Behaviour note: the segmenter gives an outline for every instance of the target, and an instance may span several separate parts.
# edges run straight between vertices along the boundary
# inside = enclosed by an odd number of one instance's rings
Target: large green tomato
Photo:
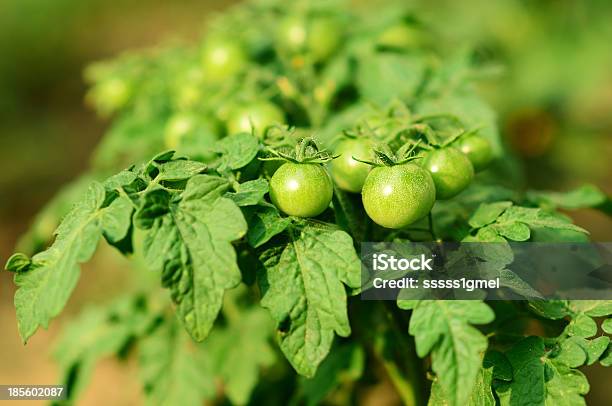
[[[336,148],[334,152],[340,156],[332,161],[330,165],[333,180],[340,189],[353,193],[357,193],[361,192],[365,180],[371,169],[370,165],[358,161],[352,158],[355,157],[364,160],[371,160],[372,151],[371,146],[369,141],[362,139],[344,139]]]
[[[319,16],[310,18],[302,17],[290,16],[280,23],[277,34],[277,45],[280,50],[293,54],[306,54],[311,56],[315,62],[320,62],[329,58],[339,46],[341,42],[343,31],[340,23],[331,17],[323,16]]]
[[[214,158],[215,154],[212,151],[213,144],[219,139],[220,129],[218,124],[215,119],[194,113],[177,113],[168,120],[165,130],[165,142],[166,148],[175,150],[180,154],[185,154],[194,157],[199,157],[208,160]]]
[[[333,193],[333,185],[329,175],[324,167],[319,164],[291,163],[285,163],[275,172],[270,181],[270,197],[275,206],[283,212],[288,215],[300,217],[315,217],[322,213],[329,205],[331,201]]]
[[[478,171],[485,169],[490,164],[493,159],[493,151],[490,142],[482,136],[472,135],[460,139],[455,143],[455,147],[465,154],[471,162],[475,170]]]
[[[385,166],[373,168],[367,177],[362,190],[362,199],[367,215],[376,223],[386,228],[399,229],[407,226],[424,217],[431,211],[436,199],[436,190],[434,182],[431,176],[427,171],[412,163],[400,164],[402,165]]]
[[[275,124],[282,124],[286,121],[282,110],[274,104],[266,101],[259,101],[236,108],[230,112],[227,127],[228,134],[234,134],[242,132],[250,132],[254,129],[256,133],[261,136],[267,128]]]
[[[434,150],[426,154],[422,164],[422,167],[430,172],[436,187],[436,192],[437,198],[442,200],[451,198],[455,196],[465,189],[471,182],[474,176],[474,169],[469,159],[462,153],[458,150],[452,147],[448,147],[440,149]]]
[[[241,71],[246,67],[248,58],[247,54],[241,44],[234,40],[216,38],[212,38],[206,41],[202,49],[201,58],[203,69],[206,81],[222,81],[235,75]]]

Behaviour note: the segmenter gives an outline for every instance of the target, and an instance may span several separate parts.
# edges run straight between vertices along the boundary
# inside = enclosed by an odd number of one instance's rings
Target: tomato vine
[[[172,45],[95,64],[86,71],[92,86],[87,98],[102,116],[113,116],[109,131],[95,152],[90,171],[67,187],[44,209],[14,255],[5,267],[15,273],[17,325],[24,343],[59,315],[76,287],[82,265],[103,241],[127,256],[136,257],[133,272],[154,271],[171,298],[149,287],[82,314],[68,327],[59,345],[59,359],[71,403],[77,402],[95,362],[105,356],[125,354],[127,349],[138,348],[145,397],[152,404],[197,404],[223,396],[236,405],[268,399],[270,403],[294,401],[317,404],[334,392],[343,404],[354,402],[357,384],[389,379],[404,403],[441,405],[550,404],[563,398],[566,404],[582,404],[589,385],[578,367],[595,363],[612,365],[610,341],[612,301],[511,302],[404,300],[369,305],[355,297],[362,286],[359,247],[365,241],[504,242],[529,240],[540,230],[584,240],[588,233],[557,212],[557,208],[598,207],[609,200],[598,189],[588,186],[566,194],[531,191],[525,194],[490,180],[506,177],[500,161],[513,159],[504,149],[491,107],[479,97],[465,72],[476,69],[468,51],[443,56],[426,38],[431,33],[402,6],[389,6],[390,14],[350,8],[342,2],[286,2],[268,0],[246,2],[216,17],[200,44]],[[508,323],[513,317],[555,325],[561,333],[554,337],[532,337],[525,327]],[[279,400],[279,382],[291,393]],[[508,264],[501,259],[494,263],[501,269]]]

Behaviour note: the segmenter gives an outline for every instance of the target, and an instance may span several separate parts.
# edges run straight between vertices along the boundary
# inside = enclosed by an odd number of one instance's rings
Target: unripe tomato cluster
[[[174,149],[190,149],[193,145],[193,140],[203,121],[208,122],[207,139],[217,139],[223,136],[243,132],[253,133],[262,136],[269,127],[280,124],[285,124],[287,120],[283,111],[278,105],[265,99],[255,96],[248,100],[229,101],[224,111],[213,117],[208,114],[198,118],[199,112],[179,112],[169,120],[165,135],[166,147]],[[273,47],[280,58],[284,56],[306,58],[313,63],[320,63],[331,57],[340,45],[343,35],[342,25],[331,16],[323,15],[288,15],[277,27]],[[238,38],[218,34],[210,36],[203,44],[200,50],[201,82],[188,86],[180,92],[182,104],[193,108],[198,103],[192,100],[202,96],[203,92],[196,85],[207,85],[220,86],[243,75],[248,69],[251,58],[248,47]]]
[[[334,151],[340,156],[330,163],[331,179],[323,165],[308,163],[286,163],[272,176],[270,184],[270,195],[273,203],[286,214],[299,217],[313,217],[322,213],[330,204],[333,192],[332,178],[338,188],[348,192],[362,194],[362,201],[366,212],[371,219],[380,226],[393,229],[401,229],[426,216],[432,209],[436,199],[443,200],[452,198],[468,187],[473,179],[476,165],[480,170],[487,166],[492,158],[491,146],[487,140],[474,134],[455,142],[456,146],[447,146],[420,151],[416,160],[372,167],[361,160],[371,159],[372,151],[372,143],[365,138],[349,138],[340,142]]]
[[[270,199],[284,214],[300,217],[314,217],[320,215],[330,205],[335,184],[339,189],[351,193],[361,193],[365,211],[374,222],[384,227],[396,229],[402,228],[426,216],[431,210],[436,200],[450,199],[460,193],[471,183],[475,171],[485,168],[492,159],[491,147],[486,139],[471,134],[450,145],[432,146],[419,150],[418,159],[373,167],[361,160],[372,160],[373,142],[366,137],[347,137],[334,148],[338,157],[326,166],[320,163],[299,160],[285,163],[267,162],[263,165],[263,173],[270,178]],[[263,137],[271,126],[287,123],[287,117],[279,105],[262,96],[252,96],[237,100],[230,100],[221,111],[210,113],[179,112],[169,120],[166,130],[166,147],[174,149],[196,151],[198,142],[209,145],[223,136],[246,132]],[[320,65],[333,56],[341,45],[344,33],[343,26],[334,16],[323,14],[297,14],[285,16],[275,30],[273,49],[279,59],[287,62],[295,68],[301,63]],[[243,78],[251,62],[250,49],[237,38],[213,34],[200,48],[200,57],[202,82],[219,86],[228,81]],[[402,22],[383,30],[376,45],[386,48],[401,49],[418,47],[418,27]],[[386,131],[387,122],[371,117],[364,122],[375,138]],[[199,157],[214,159],[205,150]]]

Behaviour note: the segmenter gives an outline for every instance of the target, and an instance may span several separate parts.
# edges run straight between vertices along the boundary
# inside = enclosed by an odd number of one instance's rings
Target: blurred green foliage
[[[515,151],[527,160],[526,174],[532,186],[556,188],[574,185],[586,180],[600,183],[606,190],[612,190],[609,178],[612,168],[608,158],[612,152],[612,117],[609,113],[612,103],[612,53],[609,48],[612,41],[612,4],[607,1],[542,1],[508,0],[503,1],[469,0],[460,2],[437,0],[429,2],[415,2],[415,11],[426,22],[436,27],[441,43],[452,49],[467,42],[475,45],[479,51],[477,56],[482,63],[490,66],[491,77],[481,85],[481,90],[500,114],[501,123],[508,141]]]

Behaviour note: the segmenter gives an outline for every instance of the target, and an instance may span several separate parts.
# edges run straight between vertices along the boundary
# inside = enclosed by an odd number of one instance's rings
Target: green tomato
[[[175,78],[173,90],[173,100],[177,107],[182,110],[192,109],[200,104],[203,98],[203,91],[202,84],[204,80],[204,76],[202,70],[196,66],[191,66]]]
[[[296,53],[305,51],[307,43],[307,23],[305,19],[294,17],[287,17],[279,25],[277,33],[277,44],[280,49],[293,53]]]
[[[275,124],[281,124],[285,122],[283,111],[274,104],[266,101],[259,101],[242,106],[235,109],[229,113],[229,118],[227,124],[227,130],[229,135],[244,132],[250,133],[254,129],[257,135],[262,136],[267,128]]]
[[[465,154],[471,162],[475,170],[478,171],[485,169],[490,164],[493,159],[493,151],[490,142],[484,137],[476,135],[472,135],[470,136],[461,138],[455,143],[455,147]]]
[[[212,149],[213,145],[219,138],[220,129],[215,120],[211,118],[193,113],[176,113],[168,122],[165,130],[164,137],[166,148],[176,150],[180,154],[184,154],[193,157],[203,158],[205,160],[213,159],[215,155]]]
[[[440,149],[434,150],[426,154],[422,164],[422,167],[430,172],[436,187],[436,192],[437,198],[442,200],[451,198],[455,196],[465,189],[471,182],[474,176],[474,169],[469,159],[462,153],[458,150],[452,147]]]
[[[108,115],[120,110],[127,105],[132,95],[132,90],[130,84],[126,81],[118,77],[114,77],[103,81],[99,84],[95,86],[88,96],[93,102],[102,114]]]
[[[320,17],[312,20],[308,40],[308,46],[309,50],[316,61],[328,60],[339,47],[341,43],[343,35],[343,31],[339,22],[330,17]]]
[[[353,159],[353,157],[368,160],[371,158],[372,152],[370,142],[363,139],[344,139],[336,148],[334,152],[340,156],[332,161],[330,165],[333,180],[340,189],[353,193],[357,193],[361,192],[365,180],[371,170],[371,166]]]
[[[229,40],[218,38],[212,38],[205,43],[202,49],[201,60],[206,81],[221,81],[231,77],[244,70],[247,64],[248,57],[242,45],[234,40]]]
[[[431,211],[436,199],[436,190],[434,182],[431,176],[427,171],[412,163],[408,163],[399,165],[376,167],[371,170],[365,181],[362,192],[362,200],[367,214],[374,222],[384,227],[394,229],[400,229],[407,226],[424,217]]]
[[[306,54],[311,56],[315,62],[320,62],[326,60],[334,53],[341,43],[343,31],[340,23],[331,17],[321,16],[311,18],[290,16],[283,20],[279,26],[277,34],[277,46],[284,51],[293,54]]]
[[[285,163],[275,172],[270,181],[270,197],[275,206],[283,212],[288,215],[300,217],[315,217],[322,213],[329,205],[331,201],[333,193],[333,185],[329,175],[323,166],[319,164],[291,163]]]

